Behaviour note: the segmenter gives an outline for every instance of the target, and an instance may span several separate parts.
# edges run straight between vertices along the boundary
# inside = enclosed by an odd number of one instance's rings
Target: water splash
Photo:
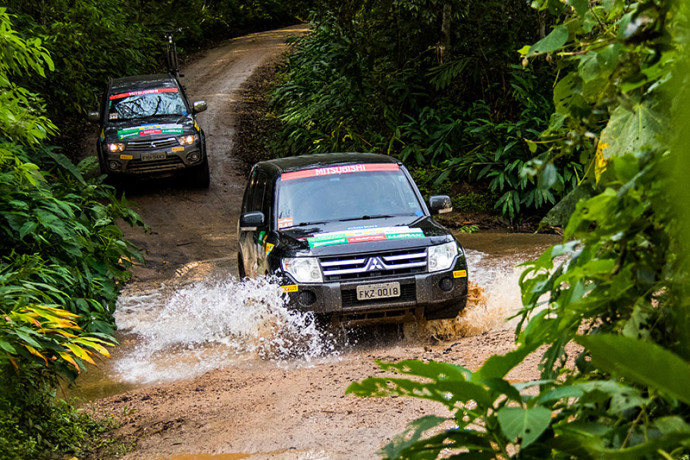
[[[504,328],[514,328],[515,320],[508,322],[509,318],[517,313],[522,307],[519,280],[522,269],[516,266],[530,258],[533,254],[515,254],[509,257],[499,257],[478,251],[468,250],[466,254],[468,267],[472,267],[469,273],[468,298],[467,308],[455,318],[447,320],[432,321],[427,324],[427,334],[441,340],[449,340],[460,337],[476,335],[486,331]]]
[[[282,364],[287,362],[310,363],[314,358],[336,354],[333,337],[317,328],[313,314],[288,309],[280,287],[266,277],[241,281],[233,279],[209,280],[176,289],[165,286],[134,295],[122,294],[118,303],[115,317],[119,330],[137,335],[135,347],[125,351],[125,355],[115,363],[114,371],[127,382],[146,383],[174,380],[190,377],[233,363],[260,358]]]

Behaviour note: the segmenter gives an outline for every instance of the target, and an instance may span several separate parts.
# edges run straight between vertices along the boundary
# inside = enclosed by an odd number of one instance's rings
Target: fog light
[[[316,300],[316,296],[315,293],[309,290],[303,290],[305,291],[301,291],[298,297],[298,301],[301,305],[306,306],[312,305]]]
[[[453,288],[453,280],[447,277],[444,278],[443,277],[439,283],[439,285],[440,289],[447,292],[452,290]]]
[[[116,161],[110,161],[109,164],[109,168],[112,170],[119,170],[120,168],[120,163]]]
[[[199,161],[201,157],[200,152],[193,152],[187,155],[187,160],[192,163],[198,162]]]

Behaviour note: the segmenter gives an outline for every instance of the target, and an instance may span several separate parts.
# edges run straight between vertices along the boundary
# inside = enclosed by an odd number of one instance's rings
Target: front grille
[[[177,169],[181,169],[185,167],[184,163],[180,157],[176,156],[170,156],[165,159],[152,161],[142,161],[138,159],[130,160],[127,164],[127,172],[134,173],[150,173],[174,170]]]
[[[353,280],[396,275],[406,275],[425,272],[427,265],[427,256],[425,248],[369,254],[357,256],[323,257],[320,261],[325,281]]]
[[[384,305],[388,303],[408,302],[412,302],[416,301],[416,284],[401,284],[400,288],[401,294],[399,297],[385,298],[380,299],[358,300],[357,298],[356,289],[343,289],[341,292],[343,308],[364,306],[373,305]]]
[[[171,137],[166,139],[158,139],[143,141],[131,141],[127,142],[126,151],[152,151],[163,150],[180,145],[178,141],[175,137]]]

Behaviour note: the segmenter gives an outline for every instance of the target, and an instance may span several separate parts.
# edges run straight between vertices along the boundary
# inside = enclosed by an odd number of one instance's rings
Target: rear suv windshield
[[[179,93],[177,88],[158,88],[152,89],[127,92],[113,94],[109,96],[109,102],[108,119],[112,121],[171,115],[187,115],[187,109]]]
[[[296,226],[337,221],[345,221],[388,216],[423,215],[422,207],[409,181],[397,164],[361,164],[330,167],[283,173],[278,181],[278,229]]]

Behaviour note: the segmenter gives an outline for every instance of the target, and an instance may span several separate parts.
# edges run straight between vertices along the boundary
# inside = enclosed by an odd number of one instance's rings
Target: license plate
[[[163,160],[167,158],[167,156],[166,152],[154,152],[150,153],[146,153],[142,154],[141,159],[141,161],[148,161]]]
[[[390,283],[385,283],[357,286],[356,291],[358,300],[365,300],[387,298],[396,297],[400,296],[400,282],[392,282]]]

